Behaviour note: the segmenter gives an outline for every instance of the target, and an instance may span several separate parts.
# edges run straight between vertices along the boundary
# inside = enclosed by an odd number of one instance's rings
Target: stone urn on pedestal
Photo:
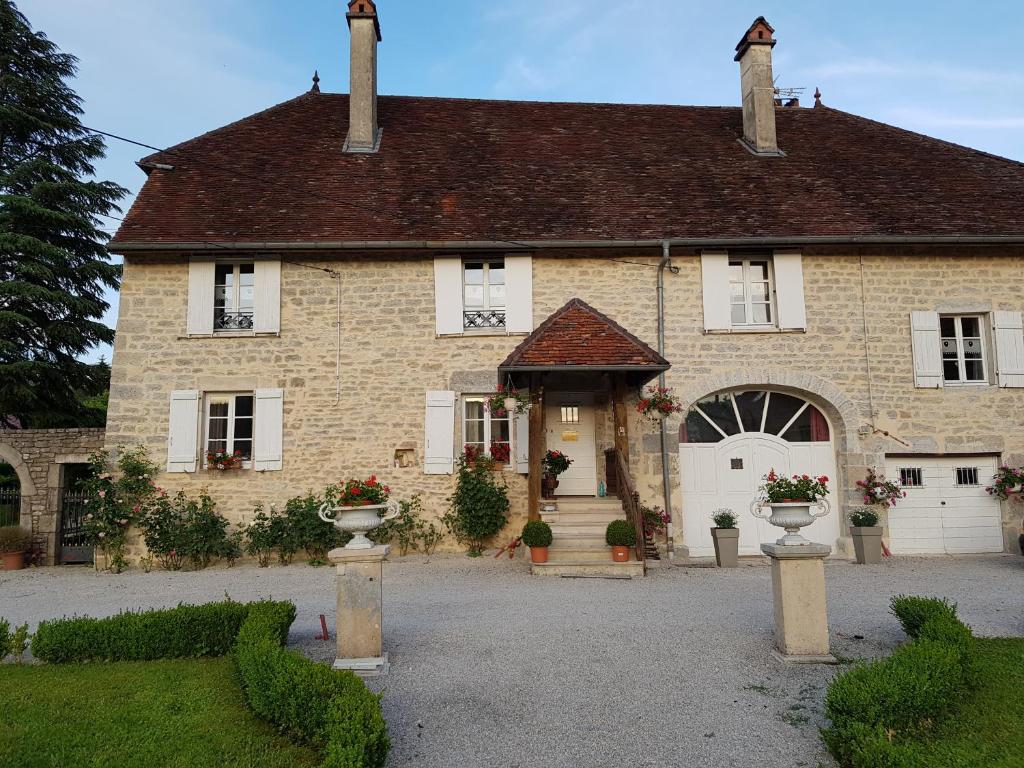
[[[387,521],[399,516],[400,509],[397,501],[389,500],[383,504],[356,506],[333,505],[326,501],[319,510],[319,516],[322,520],[332,523],[340,530],[352,534],[352,538],[343,549],[370,549],[377,545],[365,535]]]
[[[830,506],[826,498],[813,501],[797,501],[767,502],[760,499],[754,501],[750,507],[753,515],[785,530],[787,534],[776,541],[776,545],[783,546],[808,545],[812,543],[800,534],[800,529],[810,525],[818,518],[826,516],[830,511]],[[816,513],[811,511],[811,507],[817,507]]]

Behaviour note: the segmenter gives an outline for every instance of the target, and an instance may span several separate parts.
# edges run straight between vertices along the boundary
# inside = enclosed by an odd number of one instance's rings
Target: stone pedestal
[[[823,561],[831,552],[830,547],[818,544],[792,545],[763,544],[760,549],[771,559],[772,586],[777,657],[785,661],[801,663],[837,663],[830,651]]]
[[[391,550],[386,544],[367,549],[334,549],[327,556],[337,569],[337,605],[336,622],[337,656],[334,667],[338,669],[349,669],[363,676],[374,676],[384,674],[388,671],[388,656],[382,649],[381,627],[382,617],[382,563]]]

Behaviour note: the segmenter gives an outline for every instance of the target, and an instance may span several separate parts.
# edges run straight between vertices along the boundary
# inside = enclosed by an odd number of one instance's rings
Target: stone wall
[[[34,430],[0,430],[0,459],[13,466],[21,483],[21,525],[32,532],[35,542],[44,547],[46,563],[53,564],[56,552],[56,534],[59,528],[60,493],[64,485],[63,469],[66,465],[87,463],[90,455],[104,446],[104,429],[56,429]]]
[[[467,394],[487,392],[496,379],[495,369],[523,336],[435,337],[432,260],[415,254],[392,258],[365,255],[336,260],[310,256],[293,261],[338,270],[341,278],[288,261],[282,267],[282,332],[279,338],[185,338],[187,263],[183,257],[133,257],[126,262],[112,380],[107,445],[144,443],[158,462],[165,460],[169,393],[175,389],[225,390],[280,386],[285,391],[284,472],[166,475],[158,481],[170,489],[208,487],[230,519],[245,521],[256,502],[275,503],[347,476],[375,473],[388,481],[400,497],[421,493],[429,515],[443,513],[453,478],[422,474],[424,390],[451,389]],[[666,273],[666,356],[673,365],[666,379],[689,402],[729,386],[766,385],[800,392],[819,405],[833,423],[838,456],[840,497],[854,500],[853,484],[869,465],[883,465],[885,453],[995,452],[1012,462],[1024,463],[1024,390],[990,386],[924,390],[914,389],[909,322],[910,310],[975,311],[1024,308],[1019,292],[1021,254],[1005,252],[853,251],[841,255],[810,250],[803,253],[808,332],[708,334],[703,333],[700,260],[696,253],[673,253],[677,274]],[[571,298],[580,297],[653,346],[657,345],[656,268],[659,254],[654,251],[538,254],[534,260],[534,320],[536,325]],[[645,503],[662,504],[659,445],[655,430],[635,416],[630,424],[631,460]],[[516,529],[525,516],[525,481],[520,475],[507,472]],[[393,468],[394,450],[405,445],[416,450],[413,467]],[[679,478],[672,438],[673,507],[678,511]],[[1015,524],[1006,508],[1006,541],[1015,537]],[[674,436],[680,424],[677,417],[668,426]]]

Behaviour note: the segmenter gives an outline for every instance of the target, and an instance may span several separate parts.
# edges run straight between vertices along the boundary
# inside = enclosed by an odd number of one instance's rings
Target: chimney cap
[[[735,60],[738,62],[752,45],[769,45],[773,48],[777,41],[773,38],[774,29],[763,16],[759,16],[752,24],[736,46],[736,52]]]
[[[346,16],[350,27],[352,19],[357,18],[367,18],[373,20],[378,42],[382,41],[381,29],[376,7],[374,0],[351,0],[348,4],[348,12]]]

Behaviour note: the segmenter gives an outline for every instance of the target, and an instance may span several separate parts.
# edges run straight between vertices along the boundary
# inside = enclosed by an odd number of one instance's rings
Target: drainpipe
[[[669,471],[669,446],[666,422],[663,418],[660,423],[661,455],[664,508],[669,518],[666,530],[666,544],[669,560],[674,560],[674,550],[670,476]],[[667,266],[675,275],[679,271],[677,267],[670,266],[670,242],[666,239],[662,244],[662,257],[658,265],[657,280],[658,349],[659,355],[665,356],[665,314],[664,291],[664,273]],[[665,371],[659,374],[659,386],[665,387],[666,383]]]

